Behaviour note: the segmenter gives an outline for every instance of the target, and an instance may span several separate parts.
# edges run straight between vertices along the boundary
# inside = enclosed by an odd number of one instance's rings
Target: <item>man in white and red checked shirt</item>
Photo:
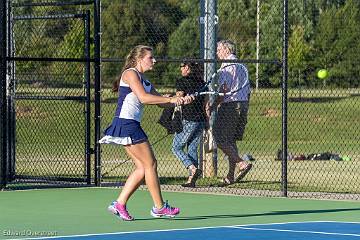
[[[222,40],[217,43],[217,55],[220,60],[234,60],[234,62],[224,62],[221,66],[222,69],[218,81],[219,88],[226,92],[234,91],[233,94],[221,98],[216,101],[217,113],[213,128],[214,129],[213,133],[217,146],[228,156],[229,162],[229,168],[227,176],[223,179],[223,183],[226,185],[232,184],[241,180],[250,171],[252,164],[245,161],[239,156],[236,141],[238,140],[242,140],[247,120],[249,106],[250,92],[251,92],[248,71],[244,64],[236,63],[237,59],[236,55],[236,48],[234,43],[228,40]],[[208,117],[212,108],[208,103],[206,106],[206,110]],[[238,166],[239,172],[235,177],[235,170]]]

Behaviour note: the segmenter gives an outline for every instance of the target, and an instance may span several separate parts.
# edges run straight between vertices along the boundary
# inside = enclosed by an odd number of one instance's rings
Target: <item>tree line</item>
[[[360,19],[360,0],[299,0],[289,2],[289,42],[288,46],[289,80],[289,87],[359,87],[359,81]],[[124,59],[131,48],[138,44],[145,44],[154,47],[156,57],[163,59],[201,58],[200,40],[201,13],[200,0],[102,0],[102,42],[101,49],[103,58]],[[238,45],[237,54],[240,59],[256,59],[256,51],[258,50],[260,60],[282,60],[283,14],[283,0],[217,0],[217,14],[219,18],[217,26],[217,39],[231,39]],[[16,21],[14,25],[15,49],[16,56],[45,57],[84,57],[83,45],[84,41],[83,29],[78,21],[66,19],[56,21],[46,20]],[[13,11],[15,16],[24,15],[36,16],[71,12],[76,13],[86,11],[88,6],[77,6],[17,8]],[[261,63],[259,69],[259,87],[279,87],[281,83],[281,65]],[[152,75],[157,76],[152,79],[153,83],[172,85],[178,73],[177,65],[166,62],[159,62]],[[41,64],[42,72],[31,62],[18,66],[17,71],[37,74],[50,70],[54,75],[64,73],[64,69],[51,62]],[[102,65],[103,84],[110,84],[120,72],[122,62],[107,62]],[[316,72],[320,69],[328,69],[329,77],[325,79],[316,79]],[[250,70],[252,84],[255,80],[255,64],[247,64]],[[80,66],[68,67],[75,73],[82,71]],[[257,49],[257,26],[259,30],[259,49]],[[63,81],[77,81],[73,78],[67,79]]]

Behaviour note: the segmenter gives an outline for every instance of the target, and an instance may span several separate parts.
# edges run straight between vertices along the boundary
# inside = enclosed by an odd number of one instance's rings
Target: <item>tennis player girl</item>
[[[123,145],[127,153],[131,158],[135,165],[135,169],[129,176],[117,200],[112,203],[108,208],[109,211],[125,221],[130,221],[134,219],[127,210],[126,204],[131,196],[144,180],[150,192],[154,205],[150,212],[153,217],[173,217],[180,213],[180,209],[172,207],[166,202],[163,199],[160,188],[157,170],[157,163],[152,149],[149,143],[148,138],[140,125],[144,104],[156,104],[164,107],[176,104],[188,104],[192,102],[193,97],[169,97],[161,96],[144,76],[144,72],[151,70],[156,62],[152,54],[152,48],[147,46],[140,45],[133,48],[128,55],[120,77],[114,84],[113,90],[119,93],[117,109],[112,123],[105,131],[105,136],[99,142],[105,144],[114,144]]]

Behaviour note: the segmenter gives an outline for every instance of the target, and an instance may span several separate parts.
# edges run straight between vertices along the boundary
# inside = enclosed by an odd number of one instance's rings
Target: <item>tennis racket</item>
[[[209,95],[224,96],[228,96],[233,94],[239,91],[250,84],[248,77],[247,78],[242,84],[238,82],[238,86],[232,87],[230,91],[224,92],[215,91],[211,90],[209,92],[208,87],[213,81],[220,78],[226,71],[225,70],[230,67],[242,67],[239,63],[236,63],[232,64],[228,64],[223,67],[218,69],[209,79],[201,89],[194,93],[189,95],[196,97],[203,95]],[[248,74],[246,68],[245,69],[247,76]]]

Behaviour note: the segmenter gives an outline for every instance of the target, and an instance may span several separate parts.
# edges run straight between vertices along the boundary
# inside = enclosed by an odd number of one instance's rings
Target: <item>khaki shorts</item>
[[[240,102],[233,102],[223,103],[219,106],[217,116],[215,120],[214,129],[214,137],[217,144],[235,143],[238,140],[242,140],[245,129],[247,122],[247,118],[249,106],[249,101],[242,101]]]

